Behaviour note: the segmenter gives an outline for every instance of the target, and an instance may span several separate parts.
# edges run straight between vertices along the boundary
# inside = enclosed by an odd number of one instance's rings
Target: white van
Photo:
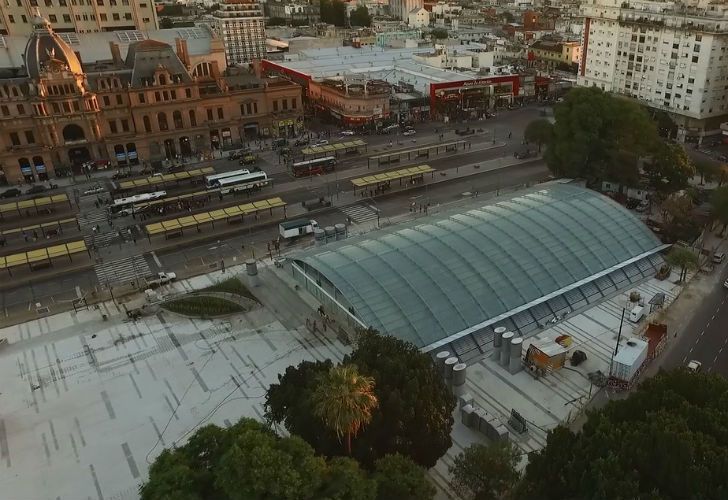
[[[715,252],[712,259],[713,263],[720,264],[722,263],[725,257],[725,254],[722,252],[717,252],[716,254]]]
[[[641,306],[636,306],[630,311],[629,320],[634,323],[636,323],[640,321],[643,317],[645,313],[644,312],[645,307],[640,305]]]

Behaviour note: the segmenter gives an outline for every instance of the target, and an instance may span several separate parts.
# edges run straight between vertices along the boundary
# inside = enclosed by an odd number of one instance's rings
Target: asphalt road
[[[703,371],[718,373],[728,378],[728,303],[728,289],[723,287],[723,281],[728,277],[725,263],[715,269],[717,279],[709,293],[705,295],[691,317],[678,334],[677,342],[667,354],[661,366],[667,369],[685,365],[692,360],[701,362]]]
[[[407,138],[388,135],[381,136],[373,135],[363,137],[369,145],[368,154],[344,160],[335,174],[304,180],[293,180],[278,163],[275,153],[270,151],[261,153],[261,168],[271,173],[279,187],[290,188],[285,200],[294,203],[317,196],[336,196],[337,189],[344,189],[342,179],[348,177],[346,170],[365,165],[365,157],[390,150],[389,141],[394,142],[392,149],[402,149],[466,138],[473,143],[470,150],[453,155],[433,157],[422,160],[440,171],[498,158],[512,158],[513,153],[524,148],[521,142],[522,131],[528,123],[539,116],[539,109],[533,106],[504,112],[495,119],[444,126],[440,123],[416,124],[417,136]],[[410,204],[422,196],[432,204],[448,203],[461,198],[463,192],[476,190],[484,193],[542,179],[548,174],[543,162],[526,166],[510,167],[494,172],[485,172],[436,187],[426,186],[376,202],[382,220],[387,220],[408,212]],[[0,295],[0,307],[7,313],[21,309],[33,310],[36,303],[52,306],[60,302],[69,302],[77,297],[77,290],[87,292],[99,284],[95,271],[81,271],[34,283],[19,283],[17,288],[5,290]],[[221,257],[246,256],[256,244],[274,239],[277,235],[277,228],[269,228],[261,231],[241,234],[217,244],[205,244],[164,255],[145,256],[151,271],[175,269],[193,259],[215,260]],[[72,186],[62,186],[71,196],[74,188],[81,192],[89,186],[98,183],[107,184],[112,172],[99,172],[92,180],[84,180]],[[322,226],[344,221],[346,216],[338,210],[322,215],[320,222]],[[225,159],[212,160],[213,167],[220,171],[240,168],[236,162]],[[82,197],[80,201],[81,214],[97,211],[94,205],[95,196]],[[139,222],[129,218],[115,221],[113,229],[102,222],[102,232],[107,232]],[[467,128],[483,129],[476,134],[464,138],[454,134],[454,128]],[[118,257],[134,255],[134,246],[130,242],[118,246]],[[395,169],[396,164],[378,168],[371,167],[372,172]],[[492,148],[494,135],[498,143],[505,142],[504,146]],[[350,138],[336,138],[333,130],[331,142]],[[222,204],[229,204],[233,200],[225,199]],[[442,141],[438,138],[442,132],[445,136]],[[402,161],[403,166],[414,162]]]

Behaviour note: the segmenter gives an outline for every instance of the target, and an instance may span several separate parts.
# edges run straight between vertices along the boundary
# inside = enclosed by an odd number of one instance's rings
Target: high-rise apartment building
[[[56,32],[67,32],[86,33],[108,31],[137,30],[144,31],[157,29],[158,24],[154,0],[3,0],[0,4],[0,35],[27,35],[33,32],[32,17],[41,14],[51,22]]]
[[[408,19],[409,14],[412,10],[421,8],[425,5],[423,0],[390,0],[389,4],[390,14],[395,17],[406,22]]]
[[[264,58],[266,54],[264,17],[262,5],[255,0],[223,0],[219,9],[213,13],[213,24],[214,28],[223,41],[227,65],[231,66],[235,64],[244,63]]]
[[[578,80],[579,85],[596,86],[608,91],[632,97],[649,106],[669,112],[679,127],[678,139],[700,138],[707,132],[717,131],[728,113],[728,3],[716,0],[649,1],[642,0],[584,0],[581,9],[584,20],[583,43]]]

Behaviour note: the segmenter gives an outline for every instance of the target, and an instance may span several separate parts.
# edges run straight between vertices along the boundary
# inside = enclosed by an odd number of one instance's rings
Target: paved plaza
[[[136,499],[138,486],[146,477],[149,465],[162,449],[184,441],[195,429],[209,422],[226,426],[243,416],[262,419],[265,390],[288,365],[315,359],[341,359],[349,349],[338,340],[309,333],[303,325],[285,325],[265,307],[217,321],[192,320],[167,312],[129,323],[111,302],[98,309],[61,314],[1,330],[0,335],[10,342],[0,357],[0,376],[3,380],[0,421],[0,467],[5,498],[18,500],[65,499]],[[173,285],[179,290],[210,285],[214,279],[208,276]],[[109,315],[108,321],[102,321],[102,313]]]
[[[145,480],[149,465],[163,449],[184,442],[197,428],[208,423],[229,425],[243,416],[262,419],[265,390],[287,366],[306,360],[341,359],[352,348],[333,334],[310,333],[304,325],[317,306],[311,297],[296,291],[287,271],[263,266],[256,284],[247,281],[263,305],[245,313],[213,321],[190,319],[165,311],[132,323],[112,301],[102,304],[99,308],[55,315],[0,330],[9,343],[0,354],[1,399],[0,430],[0,467],[4,490],[18,500],[137,499],[139,484]],[[625,297],[616,296],[537,333],[542,338],[566,332],[589,357],[579,368],[564,369],[535,381],[526,371],[512,375],[488,358],[470,360],[465,389],[477,404],[506,425],[511,409],[517,409],[529,422],[529,433],[512,438],[525,453],[543,447],[547,431],[576,415],[588,399],[590,386],[585,374],[598,369],[606,373]],[[472,443],[485,441],[483,436],[463,426],[457,409],[452,447],[429,473],[438,488],[438,498],[447,498],[449,467],[457,454]],[[199,289],[243,270],[241,265],[222,273],[202,276],[166,286],[165,294]],[[680,291],[672,282],[651,279],[635,287],[646,297],[665,291],[669,304]],[[624,335],[630,335],[634,325],[625,321]]]

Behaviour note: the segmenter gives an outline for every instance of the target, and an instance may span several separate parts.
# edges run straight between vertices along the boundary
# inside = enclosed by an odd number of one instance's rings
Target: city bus
[[[335,167],[336,163],[335,157],[325,157],[321,158],[294,163],[292,164],[292,174],[296,177],[301,177],[313,175],[317,175],[333,171]]]
[[[163,198],[167,195],[166,191],[155,191],[157,192],[138,194],[127,197],[115,199],[108,208],[109,213],[113,216],[123,216],[132,215],[135,210],[135,205]]]
[[[250,174],[250,170],[246,169],[237,170],[226,172],[205,176],[205,184],[208,189],[214,188],[219,180],[231,177],[236,177],[244,175]]]
[[[232,177],[228,177],[214,181],[209,189],[218,190],[221,196],[232,192],[257,190],[269,184],[270,180],[265,172],[259,171]]]

